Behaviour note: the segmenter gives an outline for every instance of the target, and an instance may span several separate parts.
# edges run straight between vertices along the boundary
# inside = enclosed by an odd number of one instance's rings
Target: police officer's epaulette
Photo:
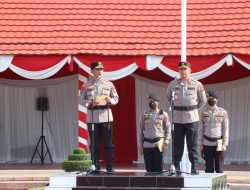
[[[191,82],[195,83],[199,81],[198,80],[191,78],[190,77],[190,82]]]
[[[143,115],[143,119],[146,119],[150,118],[150,111],[145,111]]]
[[[224,116],[226,112],[226,114],[227,114],[226,110],[224,108],[220,107],[219,108],[218,106],[219,112],[223,113]]]
[[[102,79],[102,82],[105,84],[107,84],[112,83],[110,81],[106,79]]]
[[[202,112],[202,117],[209,117],[209,113],[207,112]]]
[[[165,111],[161,108],[159,111],[159,114],[163,114],[164,112]]]
[[[188,80],[188,87],[193,88],[196,86],[197,86],[197,81],[193,79],[192,78],[189,82]]]
[[[202,108],[201,108],[200,112],[208,112],[209,111],[207,106],[206,106]]]
[[[219,107],[217,108],[221,111],[223,111],[225,110],[221,107]]]

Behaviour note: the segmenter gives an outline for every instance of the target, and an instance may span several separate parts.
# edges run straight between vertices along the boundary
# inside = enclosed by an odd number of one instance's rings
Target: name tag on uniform
[[[144,121],[145,124],[149,124],[150,123],[150,119],[145,118]]]
[[[103,88],[102,86],[102,94],[105,95],[109,95],[110,93],[110,88],[109,90],[108,86],[104,86]]]

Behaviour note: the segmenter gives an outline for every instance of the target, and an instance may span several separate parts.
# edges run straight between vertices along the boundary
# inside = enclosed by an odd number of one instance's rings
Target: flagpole
[[[186,22],[187,16],[186,17],[187,11],[187,4],[186,0],[181,0],[181,61],[185,62],[186,60],[186,27],[187,29],[186,24],[187,26]]]
[[[186,46],[186,41],[187,21],[187,0],[181,0],[181,60],[182,62],[186,62],[186,51],[187,53]],[[191,164],[188,157],[187,146],[186,139],[185,137],[184,143],[185,141],[183,156],[182,155],[181,165],[181,169],[183,172],[187,172],[190,173],[191,171]]]

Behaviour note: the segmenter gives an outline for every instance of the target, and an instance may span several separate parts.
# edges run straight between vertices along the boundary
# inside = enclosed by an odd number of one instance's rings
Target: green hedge
[[[68,159],[67,161],[63,161],[62,166],[62,167],[66,172],[83,171],[87,171],[90,167],[92,163],[91,159],[91,155],[90,154],[86,154],[84,149],[80,148],[76,148],[73,152],[73,154],[68,155]]]
[[[92,161],[90,160],[85,160],[81,161],[64,161],[62,164],[63,169],[67,172],[80,171],[86,171],[90,168]]]
[[[90,160],[91,159],[91,155],[89,154],[71,154],[69,155],[68,156],[68,160]]]
[[[85,154],[85,150],[82,148],[76,148],[73,153],[74,154]]]

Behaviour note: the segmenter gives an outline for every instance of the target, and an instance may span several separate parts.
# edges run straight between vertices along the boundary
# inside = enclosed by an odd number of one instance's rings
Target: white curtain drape
[[[230,133],[229,146],[228,148],[225,163],[250,163],[250,149],[249,151],[250,143],[250,77],[242,79],[225,83],[221,83],[210,85],[205,85],[205,90],[214,90],[218,92],[220,100],[219,101],[219,106],[224,108],[228,111],[230,122]],[[138,138],[139,124],[141,115],[144,111],[148,110],[147,101],[147,93],[152,92],[156,94],[160,97],[161,102],[160,103],[163,108],[168,111],[169,106],[166,100],[166,89],[169,84],[149,80],[133,75],[136,79],[136,103],[137,125],[137,136]],[[171,143],[165,157],[165,162],[171,162]],[[143,157],[138,154],[139,162],[143,162]]]
[[[44,96],[48,97],[49,103],[49,109],[44,112],[44,134],[51,154],[54,162],[59,163],[68,158],[67,155],[71,153],[78,143],[78,82],[77,75],[62,78],[45,80],[14,80],[0,79],[0,162],[16,162],[21,163],[30,162],[31,158],[39,139],[41,132],[42,113],[36,109],[37,105],[35,100],[39,97]],[[230,163],[234,162],[239,163],[250,163],[250,77],[247,78],[230,82],[204,86],[208,90],[214,90],[218,91],[220,99],[219,105],[228,111],[230,119],[230,141],[227,153],[226,162]],[[161,99],[161,105],[165,110],[169,110],[166,99],[166,89],[168,84],[149,80],[133,75],[136,79],[136,103],[137,127],[139,127],[139,121],[142,113],[147,110],[147,99],[146,94],[149,92],[155,92]],[[166,162],[171,162],[171,144],[165,158]],[[33,162],[40,162],[37,153]],[[139,162],[143,161],[142,156],[139,156]],[[50,162],[47,155],[45,162]]]
[[[73,149],[77,146],[78,127],[78,103],[78,84],[77,75],[62,78],[45,80],[12,80],[0,79],[0,158],[0,162],[16,162],[23,163],[30,162],[33,153],[41,135],[42,121],[42,111],[38,111],[36,100],[39,97],[44,96],[48,97],[49,105],[49,109],[44,112],[44,135],[54,162],[59,163],[66,159],[69,153],[72,153]],[[32,163],[40,162],[37,152]],[[45,159],[45,162],[49,162],[48,154]],[[41,151],[40,146],[38,151]]]

